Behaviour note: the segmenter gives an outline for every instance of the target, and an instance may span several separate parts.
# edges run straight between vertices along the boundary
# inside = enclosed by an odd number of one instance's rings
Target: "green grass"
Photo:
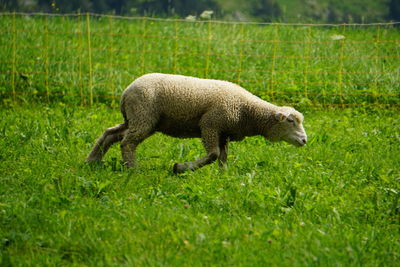
[[[370,105],[381,104],[398,105],[400,100],[399,42],[400,33],[396,27],[390,25],[362,26],[336,25],[322,26],[230,24],[211,22],[194,22],[128,18],[114,18],[98,15],[87,20],[86,15],[71,17],[63,16],[59,17],[38,15],[28,16],[8,14],[0,14],[0,101],[5,102],[59,101],[71,104],[88,104],[92,102],[112,104],[118,103],[118,97],[124,88],[140,75],[152,72],[174,73],[200,77],[222,79],[236,82],[257,95],[277,103],[299,103],[309,105]],[[346,39],[332,40],[333,35],[343,35]]]
[[[182,175],[173,175],[171,171],[173,163],[191,160],[203,154],[200,141],[195,139],[175,139],[158,134],[148,139],[138,148],[138,169],[122,170],[118,145],[107,154],[103,164],[92,169],[83,162],[95,140],[104,129],[121,121],[119,111],[102,106],[85,107],[35,105],[0,109],[0,188],[0,266],[82,265],[99,266],[180,266],[221,265],[236,266],[303,265],[336,266],[396,266],[400,260],[400,156],[400,120],[396,109],[359,109],[303,110],[309,139],[308,146],[297,148],[281,143],[271,144],[258,137],[231,144],[228,170],[220,172],[217,163]]]
[[[144,19],[120,19],[108,17],[91,17],[88,25],[86,15],[74,17],[31,16],[0,14],[0,232],[0,265],[34,266],[51,265],[127,266],[234,265],[258,266],[281,265],[396,266],[400,259],[400,120],[397,108],[400,102],[399,42],[400,34],[397,28],[388,25],[372,26],[319,26],[226,24],[210,22],[190,22]],[[118,145],[109,152],[101,165],[91,168],[83,163],[97,138],[104,129],[122,121],[117,107],[120,93],[136,77],[149,72],[175,73],[237,82],[258,96],[278,104],[292,103],[305,114],[305,127],[309,136],[309,145],[300,149],[281,143],[272,145],[261,138],[250,138],[230,146],[229,169],[221,172],[216,164],[181,175],[173,175],[171,170],[173,163],[196,159],[204,153],[199,140],[174,139],[159,134],[149,138],[138,149],[138,169],[123,170]],[[339,106],[344,109],[314,109],[309,104],[317,106]],[[332,40],[332,35],[344,35],[344,40]],[[348,109],[342,107],[360,105],[365,107]]]

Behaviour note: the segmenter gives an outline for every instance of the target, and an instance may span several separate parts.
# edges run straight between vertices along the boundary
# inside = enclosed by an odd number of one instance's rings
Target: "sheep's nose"
[[[305,145],[307,143],[307,139],[305,138],[302,139],[303,145]]]

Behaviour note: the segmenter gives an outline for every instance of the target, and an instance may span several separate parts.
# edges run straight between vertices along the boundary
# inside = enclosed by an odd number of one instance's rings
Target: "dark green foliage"
[[[170,16],[177,15],[181,17],[184,17],[190,14],[195,15],[199,15],[205,10],[212,10],[217,13],[220,9],[220,8],[217,2],[213,0],[205,0],[191,1],[183,0],[161,1],[152,0],[150,1],[138,1],[137,8],[137,12],[144,15],[161,16],[169,15]]]
[[[214,10],[214,18],[228,18],[240,20],[283,21],[300,22],[312,21],[336,23],[343,22],[378,22],[386,20],[392,20],[399,21],[400,12],[398,0],[275,0],[198,0],[194,1],[186,0],[67,0],[31,0],[27,1],[21,0],[0,0],[0,11],[35,11],[57,13],[92,12],[106,14],[159,16],[177,16],[184,17],[190,14],[198,15],[205,10]]]
[[[391,20],[396,21],[400,21],[400,1],[398,0],[390,0],[389,3],[389,14],[388,18]]]
[[[277,1],[273,0],[254,0],[252,1],[248,1],[249,8],[250,14],[251,15],[257,18],[259,18],[263,21],[276,21],[281,15],[281,9]]]
[[[56,13],[71,13],[79,11],[82,12],[109,13],[131,15],[137,14],[151,16],[172,16],[170,15],[186,16],[189,14],[199,14],[206,9],[215,11],[216,13],[219,9],[219,4],[213,0],[199,0],[195,1],[179,0],[95,0],[36,0],[30,1],[28,5],[23,1],[13,1],[1,0],[5,2],[1,7],[0,11],[2,10],[17,11],[40,11]]]

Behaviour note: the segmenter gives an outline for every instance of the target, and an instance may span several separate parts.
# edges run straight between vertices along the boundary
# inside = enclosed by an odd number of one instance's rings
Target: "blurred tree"
[[[47,12],[67,13],[74,12],[79,10],[83,12],[90,11],[91,11],[92,2],[89,0],[42,0],[37,0],[37,10]]]
[[[391,20],[399,22],[400,20],[400,0],[390,0],[388,4],[389,6],[389,10],[388,19]]]
[[[328,5],[328,22],[336,23],[347,22],[357,22],[361,23],[366,22],[376,22],[383,21],[387,13],[387,0],[353,0],[349,1],[343,0],[329,0]]]
[[[313,21],[326,21],[328,20],[329,12],[328,3],[321,3],[316,1],[318,0],[305,0],[305,3],[304,3],[306,7],[304,12],[304,16],[309,19]]]
[[[173,15],[186,16],[190,14],[198,14],[205,10],[213,10],[214,12],[218,12],[220,8],[218,3],[214,0],[199,0],[195,1],[187,0],[138,0],[137,8],[139,13],[143,15],[165,15],[169,16]]]
[[[14,0],[0,0],[0,11],[4,11],[19,10],[21,6],[19,2],[20,1]]]
[[[274,0],[250,0],[249,3],[250,15],[257,17],[264,21],[270,21],[275,20],[281,16],[281,10],[279,4]]]
[[[205,10],[213,10],[216,16],[226,18],[250,20],[258,19],[264,21],[270,21],[283,20],[288,18],[292,21],[305,21],[309,20],[323,22],[339,23],[344,22],[377,22],[387,20],[391,20],[400,21],[400,0],[249,0],[245,1],[239,0],[0,0],[0,11],[34,11],[63,13],[82,12],[109,13],[127,15],[166,16],[176,16],[185,17],[190,14],[193,15],[198,15]]]

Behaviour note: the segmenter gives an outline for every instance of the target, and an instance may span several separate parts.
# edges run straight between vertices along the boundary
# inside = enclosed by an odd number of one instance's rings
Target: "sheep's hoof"
[[[176,174],[183,173],[186,169],[185,165],[180,163],[175,163],[173,167],[173,173]]]
[[[228,169],[228,165],[225,163],[220,163],[219,166],[220,171],[227,171]]]
[[[134,164],[125,162],[123,162],[122,165],[124,169],[129,170],[134,168]]]

